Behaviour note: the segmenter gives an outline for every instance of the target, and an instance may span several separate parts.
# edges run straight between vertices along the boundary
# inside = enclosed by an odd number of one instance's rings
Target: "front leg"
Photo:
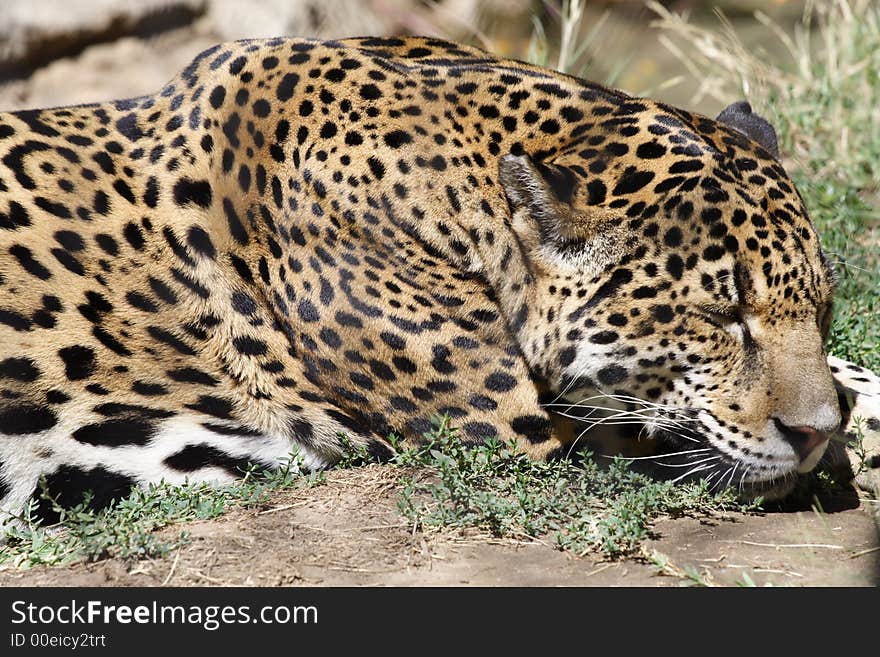
[[[880,377],[872,371],[836,357],[828,356],[828,363],[833,375],[838,392],[843,418],[843,425],[839,434],[846,440],[848,461],[857,485],[862,489],[880,496]]]

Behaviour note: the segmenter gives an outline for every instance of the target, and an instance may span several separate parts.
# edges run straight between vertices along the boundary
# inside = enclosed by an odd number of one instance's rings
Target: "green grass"
[[[747,510],[756,507],[738,502],[732,490],[712,494],[704,483],[678,485],[657,481],[629,470],[625,461],[617,460],[609,467],[599,467],[585,451],[576,460],[536,461],[504,443],[492,440],[478,446],[464,447],[454,429],[446,418],[437,420],[425,446],[415,450],[399,452],[395,460],[398,465],[414,467],[412,472],[404,476],[400,509],[413,524],[424,529],[477,527],[499,537],[541,539],[561,549],[580,554],[596,550],[612,557],[635,553],[649,533],[652,522],[661,516],[704,515],[723,509]]]
[[[880,270],[878,266],[878,253],[880,249],[880,214],[863,200],[857,188],[834,182],[815,182],[801,174],[795,174],[795,181],[804,196],[820,235],[823,246],[838,275],[838,287],[835,297],[835,310],[829,344],[833,354],[872,369],[880,369]]]
[[[496,439],[477,445],[465,445],[458,437],[456,428],[446,416],[433,419],[433,429],[425,434],[422,446],[406,448],[396,436],[390,436],[395,455],[387,465],[401,470],[399,509],[414,526],[423,530],[479,528],[497,537],[540,539],[560,549],[580,554],[595,550],[613,558],[637,552],[656,518],[690,515],[707,515],[724,510],[750,511],[759,508],[760,500],[744,503],[732,489],[712,493],[705,483],[676,484],[658,481],[630,470],[625,459],[616,459],[609,467],[599,466],[585,450],[571,460],[535,461],[514,447]],[[355,467],[371,462],[367,451],[349,443],[349,450],[340,467]]]

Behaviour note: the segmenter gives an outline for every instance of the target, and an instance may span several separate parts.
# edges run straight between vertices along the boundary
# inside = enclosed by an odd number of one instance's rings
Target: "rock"
[[[530,5],[528,0],[440,0],[429,5],[413,0],[237,0],[0,0],[0,111],[57,106],[133,97],[157,91],[197,54],[215,43],[240,39],[291,36],[330,38],[370,35],[419,34],[468,39],[489,23],[518,21]],[[484,48],[493,46],[480,40]]]
[[[124,0],[66,0],[60,1],[4,0],[0,20],[0,79],[23,75],[58,58],[75,54],[91,44],[111,41],[127,35],[147,36],[189,23],[206,10],[205,0],[142,0],[135,2]]]
[[[207,15],[220,40],[231,40],[245,38],[263,38],[279,36],[297,36],[330,38],[387,33],[393,11],[382,13],[376,11],[374,6],[387,3],[373,2],[352,2],[348,0],[263,0],[258,3],[251,0],[209,0]]]
[[[143,0],[139,2],[120,0],[1,0],[4,8],[0,15],[0,84],[0,111],[57,106],[124,98],[156,92],[201,51],[221,41],[291,35],[330,38],[355,35],[386,34],[390,20],[371,10],[372,2],[354,3],[347,0],[267,0],[258,3],[250,0]]]
[[[156,92],[189,63],[194,56],[218,41],[215,37],[196,34],[191,30],[180,30],[148,41],[132,37],[123,38],[110,43],[89,47],[78,57],[60,59],[36,71],[24,86],[15,85],[6,93],[0,88],[0,110],[40,108],[126,98]]]

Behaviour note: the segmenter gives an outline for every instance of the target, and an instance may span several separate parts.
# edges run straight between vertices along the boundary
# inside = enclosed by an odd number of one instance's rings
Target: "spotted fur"
[[[771,485],[812,464],[822,445],[809,437],[834,430],[841,419],[823,345],[834,280],[802,201],[776,157],[764,127],[740,104],[718,121],[439,39],[364,39],[327,42],[291,38],[221,44],[204,52],[155,95],[108,103],[0,114],[0,507],[13,514],[38,493],[41,478],[61,503],[76,503],[89,488],[97,504],[159,479],[227,481],[251,463],[272,468],[297,449],[308,469],[337,462],[348,439],[382,458],[390,433],[418,443],[434,415],[449,414],[466,443],[497,436],[514,441],[536,459],[576,448],[580,428],[555,412],[561,403],[583,412],[592,398],[646,420],[646,436],[672,450],[702,449],[710,457],[702,473],[720,483]]]

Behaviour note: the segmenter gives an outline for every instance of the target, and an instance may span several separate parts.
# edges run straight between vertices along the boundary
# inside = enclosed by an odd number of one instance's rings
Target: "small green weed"
[[[681,567],[672,562],[669,556],[657,550],[648,551],[643,549],[642,557],[656,569],[657,574],[674,577],[678,578],[682,580],[682,586],[710,587],[717,586],[710,573],[706,571],[702,572],[689,565]]]
[[[759,587],[764,588],[773,588],[777,585],[768,580],[762,584],[756,583],[747,572],[744,572],[741,578],[735,581],[736,586],[740,588],[755,588]]]
[[[865,420],[861,417],[852,417],[852,424],[853,428],[852,433],[846,445],[853,451],[858,460],[858,466],[853,473],[854,478],[869,470],[868,460],[870,456],[867,451],[864,444],[864,432],[866,427]]]
[[[399,507],[411,522],[420,527],[477,527],[502,537],[543,539],[562,549],[579,554],[597,550],[612,557],[632,553],[648,535],[652,521],[661,516],[679,516],[689,514],[707,514],[724,509],[747,510],[755,506],[740,504],[731,490],[713,494],[704,483],[679,485],[657,481],[629,470],[625,461],[618,459],[608,468],[600,468],[587,453],[580,453],[578,460],[535,461],[508,445],[497,441],[466,447],[458,438],[448,418],[441,418],[426,436],[427,444],[417,450],[400,452],[394,461],[399,465],[412,466],[402,478],[403,488]]]

